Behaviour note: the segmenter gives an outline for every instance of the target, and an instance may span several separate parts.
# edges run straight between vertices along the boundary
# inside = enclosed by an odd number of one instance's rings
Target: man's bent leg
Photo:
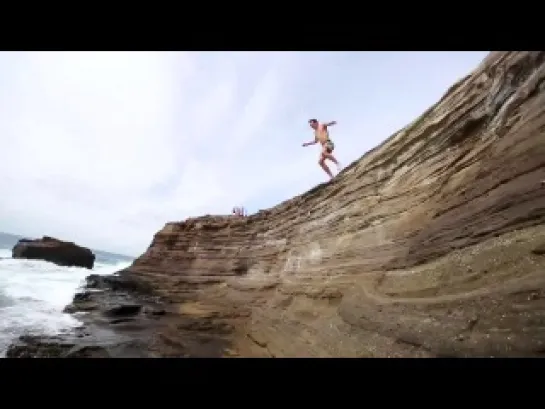
[[[322,146],[322,158],[326,159],[326,158],[331,160],[333,162],[338,165],[338,162],[332,153],[334,149],[334,145],[333,142],[329,141]]]
[[[341,165],[333,155],[332,153],[332,149],[328,149],[327,145],[323,150],[322,153],[322,158],[326,159],[326,158],[331,160],[332,162],[336,164],[337,169],[340,173],[341,167]]]
[[[338,165],[338,161],[336,159],[333,155],[333,154],[324,150],[323,154],[322,152],[323,157],[329,159],[334,163]]]
[[[330,170],[326,164],[325,163],[325,157],[322,155],[319,161],[319,164],[322,168],[330,177],[331,178],[333,178],[333,176]]]

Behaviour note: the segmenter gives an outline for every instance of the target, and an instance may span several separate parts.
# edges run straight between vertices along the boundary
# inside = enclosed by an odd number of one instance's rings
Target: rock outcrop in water
[[[36,259],[48,261],[61,266],[74,266],[92,269],[94,265],[95,256],[90,249],[76,245],[75,243],[63,241],[51,237],[45,236],[43,238],[34,240],[26,239],[22,239],[16,244],[12,250],[12,258]]]
[[[148,250],[119,276],[106,279],[89,278],[88,285],[104,291],[79,293],[69,311],[90,310],[88,322],[101,322],[110,330],[122,324],[125,337],[132,333],[149,356],[374,357],[505,356],[539,356],[545,352],[545,186],[545,52],[492,52],[473,73],[452,86],[438,103],[411,124],[344,170],[332,183],[321,185],[280,205],[247,218],[207,216],[168,224],[156,234]],[[106,312],[114,306],[141,304],[139,308],[126,309],[121,324]]]

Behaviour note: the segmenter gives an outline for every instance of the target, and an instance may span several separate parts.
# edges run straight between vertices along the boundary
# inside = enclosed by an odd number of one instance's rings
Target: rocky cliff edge
[[[164,305],[151,320],[154,329],[145,340],[152,356],[192,356],[335,357],[536,356],[545,353],[545,166],[545,52],[493,52],[472,73],[452,86],[443,97],[418,119],[344,170],[335,180],[248,218],[209,216],[169,223],[155,235],[149,249],[116,279],[126,284],[105,287],[152,295]]]

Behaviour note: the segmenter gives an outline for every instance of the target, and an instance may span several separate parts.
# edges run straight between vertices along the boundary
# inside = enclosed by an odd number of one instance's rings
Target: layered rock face
[[[507,356],[537,356],[545,352],[545,167],[545,52],[500,52],[490,54],[473,73],[452,86],[438,103],[414,122],[344,170],[336,179],[279,205],[246,218],[209,216],[169,223],[157,234],[146,252],[109,284],[91,279],[89,285],[110,290],[81,294],[71,309],[99,309],[117,296],[152,294],[164,303],[160,315],[133,313],[131,319],[150,356],[364,357]]]
[[[76,266],[91,269],[94,267],[95,256],[90,249],[76,245],[75,243],[63,241],[51,237],[45,236],[43,238],[34,240],[22,239],[16,244],[12,250],[12,258],[38,259],[48,261],[63,266]]]
[[[127,274],[152,286],[157,293],[170,301],[181,318],[230,326],[231,353],[246,356],[503,356],[542,354],[545,350],[545,186],[545,52],[494,52],[470,75],[453,85],[439,102],[417,120],[342,172],[332,183],[319,186],[305,194],[247,218],[209,216],[166,225],[154,238],[150,248],[130,267]],[[164,332],[165,337],[183,339],[187,325]]]

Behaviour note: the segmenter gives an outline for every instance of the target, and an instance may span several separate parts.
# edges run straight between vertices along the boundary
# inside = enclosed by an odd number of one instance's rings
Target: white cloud
[[[389,54],[387,58],[358,53],[197,53],[122,52],[3,53],[0,58],[0,231],[37,236],[47,233],[97,248],[137,255],[145,249],[154,234],[165,222],[206,213],[226,213],[236,204],[244,204],[254,211],[299,193],[325,179],[316,163],[317,149],[299,147],[301,143],[312,138],[306,122],[309,117],[340,120],[334,132],[341,160],[352,161],[394,131],[391,127],[406,123],[441,95],[450,84],[478,62],[482,55],[471,55],[451,71],[453,55],[437,57],[446,61],[440,78],[434,76],[435,87],[424,92],[421,88],[430,70],[438,71],[428,63],[430,53],[419,57],[423,63],[404,73],[399,70],[399,54]],[[418,82],[410,87],[425,96],[392,104],[393,114],[382,105],[380,119],[368,117],[373,104],[368,96],[381,90],[381,103],[401,93],[402,74]],[[383,78],[376,78],[377,71],[363,72],[375,64]],[[397,65],[389,74],[382,69],[384,64]]]

